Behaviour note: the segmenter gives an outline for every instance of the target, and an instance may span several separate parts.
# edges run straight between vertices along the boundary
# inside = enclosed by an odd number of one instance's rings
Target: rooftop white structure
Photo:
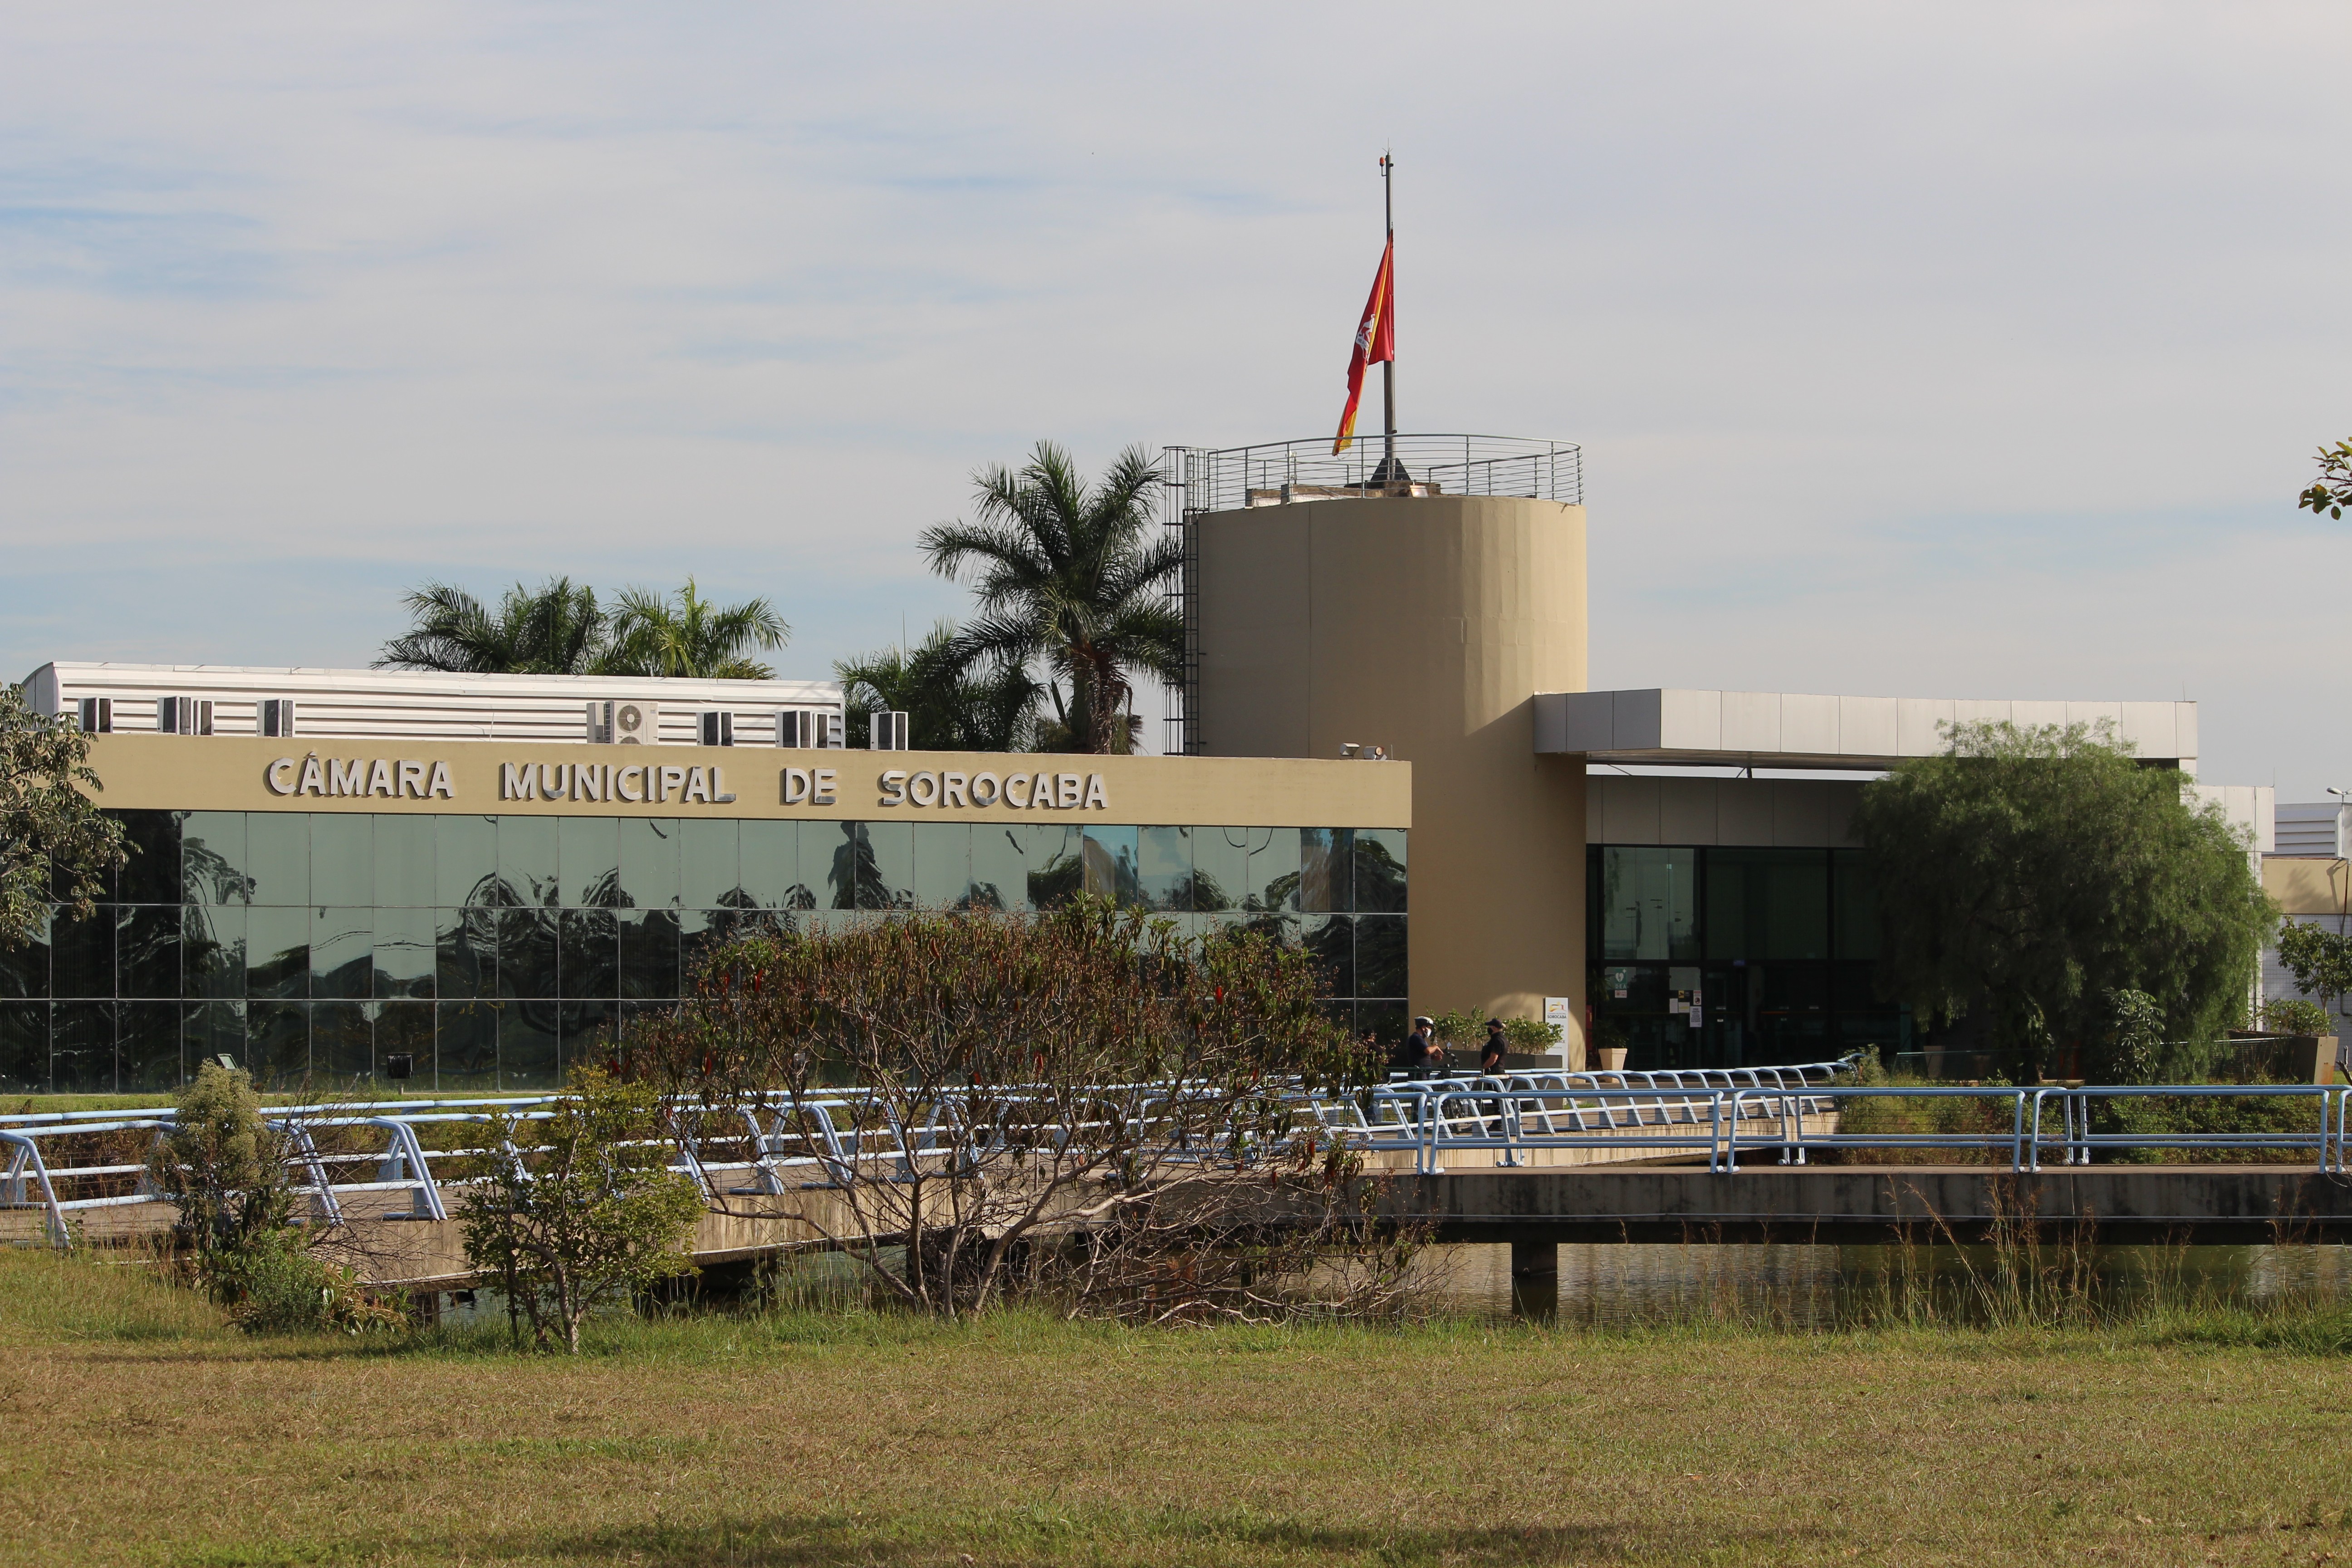
[[[792,712],[810,715],[827,744],[841,744],[842,689],[834,681],[618,678],[60,661],[45,665],[25,679],[28,702],[41,712],[72,714],[91,730],[235,735],[576,742],[633,738],[650,743],[775,744]]]
[[[2143,760],[2173,763],[2193,777],[2198,752],[2197,704],[2184,701],[2053,701],[1852,696],[1680,689],[1633,689],[1538,694],[1535,698],[1535,750],[1543,753],[1583,753],[1595,763],[1870,771],[1890,767],[1901,759],[1938,754],[1944,748],[1943,726],[1972,721],[2011,721],[2022,726],[2108,722]]]

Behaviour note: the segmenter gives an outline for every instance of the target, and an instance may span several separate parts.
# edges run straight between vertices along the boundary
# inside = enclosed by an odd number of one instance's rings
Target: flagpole
[[[1391,482],[1397,472],[1395,452],[1396,418],[1395,407],[1394,363],[1393,356],[1382,363],[1384,403],[1384,452],[1383,473]],[[1392,185],[1393,158],[1385,150],[1381,162],[1383,181],[1385,237],[1392,256],[1393,230]],[[1391,298],[1392,301],[1394,289],[1391,281]]]

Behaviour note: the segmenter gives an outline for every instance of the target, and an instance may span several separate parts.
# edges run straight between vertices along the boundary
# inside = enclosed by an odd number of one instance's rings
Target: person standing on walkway
[[[1440,1062],[1432,1035],[1434,1021],[1425,1016],[1416,1016],[1412,1021],[1412,1027],[1400,1049],[1398,1059],[1403,1069],[1412,1078],[1420,1079],[1429,1077],[1433,1057]]]
[[[1507,1057],[1507,1037],[1504,1025],[1498,1018],[1490,1017],[1486,1024],[1487,1032],[1481,1054],[1480,1071],[1483,1076],[1497,1076],[1505,1070]]]

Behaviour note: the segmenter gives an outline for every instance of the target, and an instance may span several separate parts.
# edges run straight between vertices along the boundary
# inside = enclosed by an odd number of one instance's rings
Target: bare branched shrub
[[[799,1194],[798,1213],[862,1260],[884,1298],[950,1317],[983,1310],[1014,1293],[1049,1292],[1076,1311],[1138,1317],[1205,1317],[1264,1311],[1341,1252],[1368,1260],[1393,1249],[1371,1227],[1361,1173],[1302,1116],[1297,1091],[1365,1068],[1321,1009],[1312,959],[1253,932],[1189,940],[1167,921],[1085,900],[1028,920],[987,912],[917,914],[808,932],[743,937],[714,952],[678,1014],[639,1020],[619,1046],[625,1070],[658,1085],[706,1164],[758,1161],[755,1175],[714,1199],[723,1206],[751,1194]]]

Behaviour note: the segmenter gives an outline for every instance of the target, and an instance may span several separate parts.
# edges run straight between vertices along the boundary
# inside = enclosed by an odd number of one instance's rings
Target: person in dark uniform
[[[1415,1079],[1428,1076],[1434,1047],[1431,1032],[1433,1028],[1433,1020],[1424,1016],[1417,1016],[1412,1021],[1412,1030],[1401,1044],[1392,1060],[1392,1066]]]
[[[1507,1040],[1504,1026],[1499,1019],[1491,1017],[1486,1023],[1487,1033],[1482,1049],[1479,1072],[1486,1076],[1497,1076],[1506,1069]]]

